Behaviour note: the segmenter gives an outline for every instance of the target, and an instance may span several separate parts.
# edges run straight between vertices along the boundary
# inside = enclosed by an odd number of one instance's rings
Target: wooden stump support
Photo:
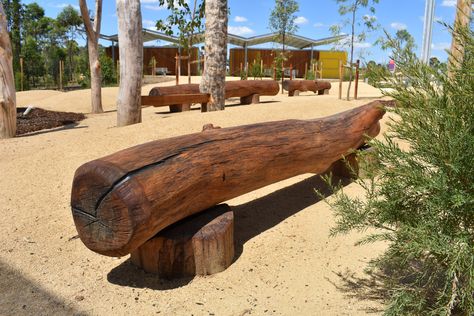
[[[234,257],[234,215],[228,204],[220,204],[176,223],[160,232],[131,253],[131,261],[135,265],[150,273],[155,273],[161,278],[169,279],[214,274],[222,271],[231,265]]]

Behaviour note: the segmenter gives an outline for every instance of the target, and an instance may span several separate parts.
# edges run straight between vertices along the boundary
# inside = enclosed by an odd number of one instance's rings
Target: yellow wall
[[[320,51],[319,56],[319,62],[322,62],[322,74],[323,78],[339,78],[339,61],[342,60],[343,64],[347,64],[347,52],[337,51]]]

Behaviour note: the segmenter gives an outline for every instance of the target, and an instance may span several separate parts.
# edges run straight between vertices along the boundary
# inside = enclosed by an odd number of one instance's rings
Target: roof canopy
[[[292,47],[300,49],[316,46],[324,45],[339,41],[348,35],[340,35],[316,40],[293,34],[288,34],[286,37],[285,44]],[[247,47],[272,42],[277,42],[277,33],[272,33],[263,35],[251,37],[248,38],[232,34],[228,34],[228,43],[236,46]],[[147,29],[143,29],[143,41],[146,42],[157,40],[161,40],[177,44],[179,44],[179,37],[167,35],[167,34],[153,30]],[[108,41],[118,42],[118,34],[109,36],[100,34],[100,38]],[[204,33],[195,34],[195,42],[200,43],[204,42]]]

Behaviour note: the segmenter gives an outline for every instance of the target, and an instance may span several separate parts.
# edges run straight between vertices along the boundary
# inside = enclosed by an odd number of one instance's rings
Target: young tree
[[[10,39],[7,28],[7,19],[2,5],[0,2],[0,139],[14,137],[16,133],[16,99],[12,61],[12,49]]]
[[[64,43],[67,48],[68,61],[66,65],[67,65],[68,70],[67,72],[69,81],[73,79],[74,68],[74,64],[73,59],[75,48],[77,44],[75,40],[78,29],[82,24],[82,20],[77,10],[69,4],[58,14],[57,19],[57,26],[63,30],[64,39]]]
[[[124,126],[141,122],[141,89],[143,66],[143,59],[142,18],[139,0],[116,0],[118,23],[119,48],[120,70],[120,83],[117,104],[117,126]]]
[[[418,315],[422,316],[443,315],[474,315],[474,184],[474,114],[474,75],[474,39],[472,30],[465,29],[455,35],[462,41],[466,53],[459,68],[454,68],[452,77],[421,62],[415,54],[398,46],[393,57],[402,76],[383,76],[379,79],[387,82],[394,88],[383,92],[396,100],[395,106],[385,108],[393,116],[383,139],[371,141],[373,149],[371,156],[361,154],[361,167],[368,179],[356,180],[365,194],[356,196],[339,191],[330,200],[336,214],[337,226],[331,231],[335,234],[352,231],[371,232],[361,243],[385,241],[388,249],[374,262],[378,272],[385,276],[383,280],[390,300],[385,315]],[[404,82],[405,78],[410,78],[409,86]]]
[[[194,43],[194,36],[196,32],[200,32],[203,25],[202,21],[205,13],[204,6],[205,2],[201,0],[200,1],[194,0],[192,8],[190,7],[187,0],[160,0],[160,4],[162,7],[166,1],[167,3],[167,7],[171,12],[170,16],[167,17],[166,21],[159,19],[156,24],[157,29],[164,31],[167,35],[173,35],[173,26],[177,27],[179,31],[180,44],[188,53],[188,57],[187,61],[188,67],[188,83],[191,83],[191,77],[190,73],[191,63],[191,49]]]
[[[91,99],[92,113],[103,113],[101,94],[101,88],[102,80],[101,67],[99,59],[98,40],[99,40],[101,23],[102,7],[102,0],[96,0],[95,5],[95,15],[93,25],[89,16],[89,11],[85,0],[79,0],[80,9],[87,35],[88,50],[89,56],[89,61],[91,80]]]
[[[271,13],[269,23],[269,27],[272,32],[276,32],[278,34],[276,40],[282,44],[282,54],[281,52],[282,64],[281,66],[282,70],[282,84],[283,86],[284,74],[285,46],[286,42],[286,35],[295,33],[299,29],[295,21],[296,18],[295,13],[299,11],[299,7],[298,3],[294,0],[275,0],[275,6]],[[282,91],[283,94],[283,88]]]
[[[205,66],[204,71],[200,85],[200,91],[212,95],[208,104],[208,111],[225,110],[225,86],[226,66],[227,44],[228,7],[227,0],[207,0],[205,7],[206,28],[205,29]]]
[[[375,9],[374,5],[380,1],[378,0],[335,0],[339,7],[339,15],[344,16],[349,15],[349,17],[343,21],[341,25],[335,25],[331,26],[331,30],[335,35],[339,35],[343,27],[350,25],[351,30],[349,46],[350,50],[350,62],[349,60],[350,74],[349,83],[347,93],[347,100],[350,100],[350,92],[352,81],[354,57],[354,45],[356,42],[363,42],[366,38],[366,31],[356,33],[356,27],[359,26],[365,25],[367,32],[376,28],[375,22],[376,20],[373,14],[375,13]],[[358,16],[359,10],[369,8],[369,13],[362,16],[363,17]],[[356,22],[361,21],[363,22]]]

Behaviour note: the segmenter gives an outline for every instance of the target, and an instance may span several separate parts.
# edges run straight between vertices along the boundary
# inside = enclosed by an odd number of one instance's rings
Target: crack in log
[[[161,159],[155,162],[127,172],[125,175],[116,180],[104,194],[98,199],[94,210],[97,216],[97,211],[100,207],[101,204],[104,200],[114,189],[127,181],[137,174],[143,172],[148,169],[164,164],[170,160],[176,157],[181,155],[187,151],[191,150],[210,143],[214,143],[234,139],[232,138],[223,138],[221,139],[217,139],[205,141],[184,147],[179,150],[175,153],[168,155]],[[97,217],[90,214],[88,214],[94,218]]]

